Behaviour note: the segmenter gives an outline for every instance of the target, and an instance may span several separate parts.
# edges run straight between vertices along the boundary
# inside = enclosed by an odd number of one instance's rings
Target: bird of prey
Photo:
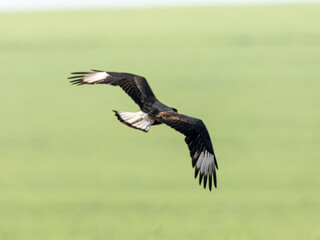
[[[199,184],[203,183],[205,189],[208,181],[210,192],[212,188],[212,179],[216,188],[217,185],[216,171],[218,167],[211,140],[208,132],[202,120],[185,115],[179,114],[177,110],[162,103],[156,98],[147,81],[144,77],[129,73],[111,72],[96,70],[92,70],[88,72],[73,72],[70,78],[70,83],[75,85],[94,84],[107,84],[121,87],[134,101],[141,109],[137,112],[126,112],[114,111],[115,115],[119,121],[132,128],[148,132],[151,126],[161,124],[165,124],[186,136],[185,141],[188,146],[192,160],[192,165],[195,169],[195,179],[199,174]]]

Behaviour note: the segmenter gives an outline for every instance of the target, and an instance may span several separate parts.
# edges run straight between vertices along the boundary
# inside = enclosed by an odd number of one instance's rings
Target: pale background
[[[13,11],[36,10],[52,10],[75,9],[102,8],[132,8],[149,7],[153,7],[180,6],[197,6],[220,5],[231,5],[254,4],[258,5],[263,4],[273,4],[296,3],[319,3],[320,0],[155,0],[151,1],[145,0],[96,0],[87,1],[77,0],[67,0],[63,1],[51,0],[34,0],[30,1],[20,0],[0,0],[0,11]]]

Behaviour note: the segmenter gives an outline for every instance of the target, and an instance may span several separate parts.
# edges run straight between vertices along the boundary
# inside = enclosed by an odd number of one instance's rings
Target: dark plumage
[[[150,130],[151,125],[156,125],[164,123],[179,132],[185,135],[185,141],[188,146],[192,160],[192,165],[195,169],[195,179],[199,174],[199,184],[203,183],[205,189],[208,181],[209,189],[212,190],[212,179],[215,187],[217,187],[216,170],[218,166],[209,134],[202,120],[184,115],[178,113],[176,109],[167,106],[160,102],[155,96],[146,79],[140,76],[128,73],[108,72],[96,70],[90,72],[72,72],[76,76],[69,77],[71,83],[75,85],[92,84],[109,84],[115,86],[120,86],[139,106],[141,111],[135,113],[114,111],[118,120],[130,127],[147,132]]]

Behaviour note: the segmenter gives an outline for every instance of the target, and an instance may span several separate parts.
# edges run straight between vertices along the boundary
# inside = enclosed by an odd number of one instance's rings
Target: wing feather
[[[199,119],[180,114],[173,111],[169,111],[167,112],[158,113],[157,120],[171,127],[181,133],[185,135],[185,141],[188,146],[192,160],[192,165],[195,169],[195,179],[199,174],[199,184],[203,183],[205,189],[209,181],[209,189],[212,190],[212,179],[215,187],[217,187],[216,171],[218,168],[217,161],[214,152],[209,134],[203,122]]]
[[[76,75],[67,78],[71,80],[70,83],[74,85],[95,84],[107,84],[120,87],[133,99],[135,103],[139,105],[139,106],[142,111],[147,102],[153,101],[157,100],[152,90],[147,81],[144,77],[128,73],[111,72],[107,72],[98,70],[93,70],[90,72],[74,72],[70,74]]]

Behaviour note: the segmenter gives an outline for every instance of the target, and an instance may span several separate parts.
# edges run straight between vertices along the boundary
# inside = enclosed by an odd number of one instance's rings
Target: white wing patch
[[[109,76],[111,76],[105,72],[91,72],[86,74],[85,74],[82,81],[85,83],[94,83],[105,79]]]
[[[210,153],[206,150],[202,151],[197,161],[196,166],[197,169],[200,169],[200,173],[204,175],[205,176],[209,175],[210,176],[215,170],[215,162],[214,155]]]
[[[136,113],[130,112],[123,112],[115,111],[116,115],[120,121],[129,126],[143,131],[148,132],[150,128],[152,123],[151,120],[145,112],[140,111]]]

